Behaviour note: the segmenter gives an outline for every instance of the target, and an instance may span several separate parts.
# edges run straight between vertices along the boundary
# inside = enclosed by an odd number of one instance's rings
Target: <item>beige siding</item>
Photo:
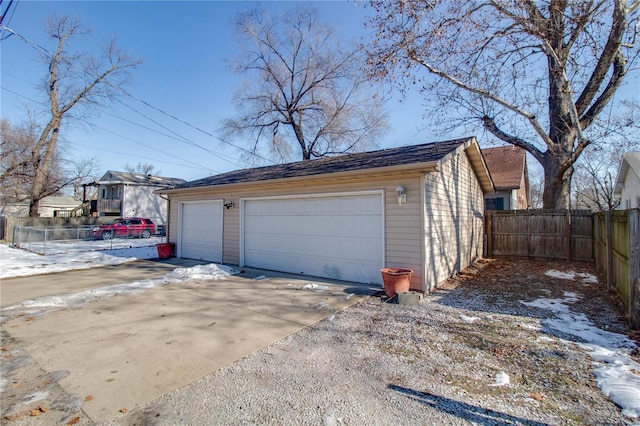
[[[233,201],[234,207],[230,209],[224,208],[223,263],[238,265],[240,261],[240,198],[246,198],[291,195],[324,194],[378,190],[383,190],[385,199],[385,266],[409,268],[415,271],[412,281],[412,288],[421,289],[423,280],[422,268],[421,229],[421,197],[420,174],[416,172],[405,172],[366,177],[352,177],[348,179],[299,180],[295,182],[259,183],[202,188],[171,194],[169,233],[169,241],[176,242],[178,237],[178,206],[180,202],[199,200],[222,200],[226,203]],[[400,184],[406,189],[407,199],[406,204],[398,205],[395,188]]]
[[[482,252],[483,230],[483,193],[479,185],[467,156],[462,149],[458,153],[445,157],[439,171],[425,174],[424,246],[425,252],[425,290],[430,290],[480,257]]]

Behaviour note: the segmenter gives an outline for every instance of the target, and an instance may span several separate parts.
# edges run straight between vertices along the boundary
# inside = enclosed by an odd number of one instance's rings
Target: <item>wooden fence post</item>
[[[611,211],[607,210],[605,213],[606,242],[606,267],[607,285],[608,291],[613,291],[613,257],[612,236]]]
[[[640,209],[629,210],[629,242],[630,246],[629,255],[629,309],[630,325],[633,330],[640,330]]]
[[[571,256],[572,251],[571,247],[572,243],[571,222],[571,210],[567,209],[566,216],[566,222],[565,239],[566,243],[565,250],[565,256],[567,261],[572,261],[572,254]]]
[[[594,245],[593,249],[594,257],[596,265],[596,270],[601,273],[602,270],[602,260],[600,254],[601,237],[600,230],[600,215],[597,213],[593,213],[593,219]]]
[[[486,212],[486,222],[485,227],[487,238],[487,257],[492,257],[493,253],[492,220],[492,211],[490,210]]]

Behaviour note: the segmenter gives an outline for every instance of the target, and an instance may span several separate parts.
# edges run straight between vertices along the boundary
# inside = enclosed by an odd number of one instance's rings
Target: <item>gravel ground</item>
[[[620,425],[634,422],[621,416],[620,410],[596,387],[588,354],[570,341],[571,337],[554,335],[540,324],[551,312],[526,306],[519,302],[544,297],[562,297],[564,291],[573,291],[583,296],[570,307],[573,311],[585,313],[598,327],[627,334],[624,318],[619,316],[620,308],[600,285],[549,277],[543,273],[550,269],[594,273],[591,264],[517,261],[488,261],[467,270],[415,306],[386,303],[384,297],[372,297],[332,317],[274,344],[183,388],[173,391],[146,405],[122,414],[108,423],[115,425],[250,425],[254,424],[351,425],[481,424],[486,425],[523,424]],[[37,417],[25,415],[8,420],[3,409],[3,424],[14,425],[57,424],[61,423],[91,424],[80,411],[57,417],[55,423],[47,423],[47,413]],[[56,410],[75,401],[52,383],[51,392],[58,392]],[[509,376],[509,384],[496,385],[501,372]],[[21,367],[16,367],[11,374],[19,374]]]

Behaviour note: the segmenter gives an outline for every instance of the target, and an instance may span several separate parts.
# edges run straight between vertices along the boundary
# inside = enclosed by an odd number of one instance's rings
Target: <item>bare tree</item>
[[[298,8],[274,19],[261,10],[255,9],[238,16],[236,28],[244,50],[234,64],[235,71],[247,77],[247,82],[236,94],[236,105],[240,113],[237,117],[223,121],[223,130],[227,137],[251,137],[251,152],[258,153],[263,143],[270,156],[278,161],[286,161],[299,154],[303,160],[365,149],[376,144],[377,139],[387,128],[386,116],[382,108],[383,101],[374,91],[361,70],[365,60],[359,48],[342,49],[335,29],[320,22],[315,10],[310,8]]]
[[[530,207],[532,209],[542,209],[543,207],[544,178],[541,173],[532,172],[529,177],[530,189],[531,202]]]
[[[72,108],[97,104],[112,97],[128,78],[128,70],[138,65],[140,61],[131,57],[117,47],[113,39],[102,48],[99,56],[83,53],[73,53],[69,51],[69,45],[75,37],[85,37],[90,32],[76,18],[67,16],[57,16],[47,21],[46,26],[47,34],[56,41],[56,49],[52,52],[42,53],[42,60],[49,66],[45,87],[50,109],[48,121],[43,127],[32,150],[29,161],[34,173],[29,195],[30,201],[29,216],[38,216],[38,203],[47,194],[47,178],[51,171],[55,156],[58,139],[64,118],[68,116]]]
[[[134,167],[126,163],[125,170],[128,172],[134,174],[138,174],[146,176],[151,174],[158,175],[162,172],[160,170],[156,170],[154,165],[147,163],[140,162]]]
[[[596,211],[602,211],[613,210],[619,205],[620,201],[618,197],[614,194],[617,172],[624,152],[619,149],[612,149],[608,151],[601,148],[596,149],[586,150],[578,162],[573,179],[573,205],[579,208],[586,208]]]
[[[38,137],[42,130],[37,124],[34,115],[29,113],[25,122],[15,126],[5,119],[0,122],[0,202],[4,205],[29,201],[36,172],[32,161],[33,153],[36,148]],[[66,160],[62,147],[59,143],[51,157],[50,164],[46,172],[44,184],[40,191],[42,198],[51,195],[57,195],[74,186],[79,180],[83,180],[93,173],[96,163],[93,159]]]
[[[631,123],[613,123],[609,114],[598,128],[598,122],[626,77],[638,56],[636,44],[639,1],[612,0],[586,1],[552,0],[541,1],[527,0],[410,0],[402,1],[370,0],[377,13],[372,21],[378,34],[370,52],[371,71],[375,76],[396,78],[398,72],[408,77],[433,101],[428,112],[442,125],[480,124],[496,138],[526,149],[543,166],[545,182],[543,202],[545,208],[568,208],[570,199],[570,187],[574,164],[585,148],[615,126],[619,129]]]

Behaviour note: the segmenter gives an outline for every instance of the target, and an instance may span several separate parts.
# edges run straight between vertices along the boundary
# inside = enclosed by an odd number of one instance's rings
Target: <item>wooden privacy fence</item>
[[[640,329],[640,209],[619,211],[601,212],[594,215],[595,229],[595,236],[596,265],[598,272],[605,274],[609,290],[614,290],[628,310],[631,326],[635,329]]]
[[[571,260],[595,261],[598,272],[603,273],[606,277],[609,290],[616,291],[619,298],[628,310],[631,327],[640,330],[640,209],[595,213],[588,211],[560,211],[538,210],[506,211],[487,211],[485,215],[486,255],[490,257],[518,257]]]
[[[589,211],[575,210],[570,212],[563,210],[558,211],[548,210],[510,210],[508,211],[487,211],[485,216],[486,220],[485,228],[486,236],[486,254],[490,257],[501,256],[590,261],[594,259],[593,246],[593,213]]]

